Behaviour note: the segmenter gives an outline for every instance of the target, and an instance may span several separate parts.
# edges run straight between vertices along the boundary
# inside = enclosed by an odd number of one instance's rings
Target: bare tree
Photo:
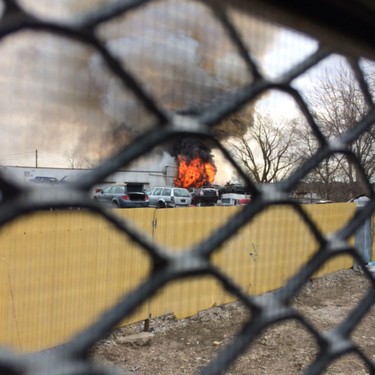
[[[225,143],[235,160],[243,169],[246,174],[256,182],[261,183],[267,183],[279,181],[287,175],[295,164],[297,155],[293,152],[294,148],[295,136],[294,128],[295,124],[293,121],[287,122],[279,120],[277,124],[269,115],[255,112],[252,117],[252,120],[245,133],[242,126],[240,132],[235,132]]]
[[[66,151],[64,155],[67,159],[70,168],[73,169],[91,168],[95,168],[98,164],[100,162],[96,159],[91,158],[87,156],[83,153],[83,151],[71,149],[71,150]]]
[[[335,183],[335,182],[339,181],[343,182],[341,167],[342,160],[346,156],[334,154],[331,158],[326,159],[310,172],[302,181],[297,189],[297,193],[305,192],[310,194],[315,193],[321,198],[328,200],[332,200],[339,201],[348,199],[347,196],[342,196],[342,190],[347,190],[340,186],[339,190]],[[296,158],[300,164],[309,161],[318,150],[319,144],[316,137],[314,136],[305,119],[301,117],[301,118],[295,120],[297,125],[294,127],[296,140],[295,145],[295,150]],[[333,135],[326,135],[326,136],[330,137]]]
[[[341,66],[334,70],[326,71],[322,78],[318,80],[314,88],[307,93],[309,105],[323,132],[327,139],[333,139],[345,133],[355,126],[365,116],[369,109],[363,94],[351,71],[347,68]],[[310,182],[319,182],[325,186],[322,197],[334,200],[346,200],[363,192],[364,188],[361,177],[352,160],[342,155],[334,155],[316,168],[306,180]],[[367,176],[371,181],[375,176],[375,128],[359,136],[352,144],[351,149],[363,167]],[[302,157],[309,158],[317,149],[317,142],[310,132],[306,129],[296,133],[299,139],[299,152]],[[368,79],[371,91],[375,82],[374,75],[369,74]]]
[[[76,169],[81,167],[80,156],[78,152],[73,150],[70,150],[65,152],[65,157],[67,158],[69,165],[70,168],[72,169]]]

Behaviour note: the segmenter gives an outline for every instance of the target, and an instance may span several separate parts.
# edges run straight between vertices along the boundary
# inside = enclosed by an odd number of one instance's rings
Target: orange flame
[[[216,173],[216,169],[214,165],[208,162],[204,162],[201,158],[197,157],[188,162],[184,156],[180,155],[177,157],[178,163],[178,168],[177,175],[174,180],[175,186],[187,188],[192,187],[201,187],[208,182],[210,184],[214,182],[215,177]]]

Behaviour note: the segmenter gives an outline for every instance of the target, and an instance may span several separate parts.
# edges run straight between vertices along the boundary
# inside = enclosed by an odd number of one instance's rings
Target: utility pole
[[[38,151],[36,148],[35,153],[35,167],[38,168]]]

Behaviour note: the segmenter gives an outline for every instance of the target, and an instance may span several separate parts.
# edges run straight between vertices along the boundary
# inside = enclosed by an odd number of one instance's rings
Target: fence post
[[[363,258],[366,264],[372,261],[372,228],[371,223],[372,217],[371,219],[371,215],[357,231],[355,235],[355,246],[357,250]],[[371,199],[365,196],[361,196],[354,200],[357,205],[357,210],[361,210],[368,202]],[[353,268],[356,270],[360,269],[360,266],[357,261],[354,261]]]

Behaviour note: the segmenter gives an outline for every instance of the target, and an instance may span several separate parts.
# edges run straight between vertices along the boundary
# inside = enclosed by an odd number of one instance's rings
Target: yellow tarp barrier
[[[151,268],[151,260],[143,249],[117,230],[102,217],[85,211],[47,211],[20,218],[0,229],[0,343],[25,351],[37,350],[61,344],[94,321],[105,310],[147,278]],[[307,227],[291,207],[271,207],[257,216],[217,250],[212,257],[213,264],[249,293],[256,294],[278,288],[300,268],[317,250],[318,244]],[[115,210],[116,214],[128,220],[153,240],[173,252],[184,251],[197,244],[224,225],[240,209],[235,207],[197,207],[165,210],[145,209]],[[124,324],[172,312],[179,318],[190,316],[204,309],[232,301],[234,297],[227,294],[211,276],[176,281],[167,285],[154,297],[138,309]],[[303,205],[324,233],[330,233],[343,226],[355,212],[355,204]],[[327,263],[315,276],[352,266],[352,258],[340,257]]]

